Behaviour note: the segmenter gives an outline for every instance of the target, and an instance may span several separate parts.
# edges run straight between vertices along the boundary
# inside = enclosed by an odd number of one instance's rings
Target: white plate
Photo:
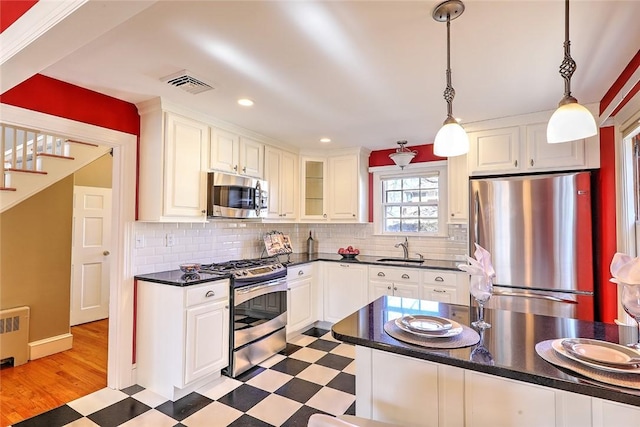
[[[640,368],[621,368],[608,365],[604,365],[593,363],[583,359],[574,356],[563,348],[562,343],[563,339],[557,339],[552,342],[552,348],[558,353],[565,357],[582,364],[591,367],[595,369],[603,370],[611,372],[619,373],[632,374],[640,374]]]
[[[611,365],[623,368],[633,368],[640,363],[640,354],[631,348],[618,344],[598,340],[579,338],[573,338],[571,339],[563,339],[562,344],[564,349],[576,357],[594,363]]]
[[[452,328],[452,324],[450,320],[441,317],[424,315],[407,315],[400,318],[403,325],[412,330],[417,332],[434,333],[441,334]]]
[[[431,332],[425,331],[419,331],[413,330],[409,328],[403,324],[402,318],[395,319],[395,324],[402,330],[411,334],[419,336],[426,338],[439,338],[452,337],[460,334],[463,330],[462,326],[455,321],[451,320],[451,328],[444,331]]]

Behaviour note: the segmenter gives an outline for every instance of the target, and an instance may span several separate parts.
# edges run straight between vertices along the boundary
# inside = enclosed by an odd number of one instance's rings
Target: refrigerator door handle
[[[536,293],[526,293],[507,291],[495,291],[494,289],[493,296],[505,296],[514,297],[529,298],[542,299],[557,302],[572,304],[577,304],[578,302],[570,299],[560,298],[555,296]]]
[[[473,218],[474,224],[473,223],[474,231],[474,236],[473,240],[476,244],[479,240],[479,217],[478,219],[479,211],[479,192],[476,190],[474,193],[474,214]]]

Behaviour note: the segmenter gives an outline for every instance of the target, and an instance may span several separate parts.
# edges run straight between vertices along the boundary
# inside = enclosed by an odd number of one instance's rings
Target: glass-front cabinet
[[[327,168],[326,159],[316,158],[307,158],[303,157],[301,160],[303,184],[302,189],[302,200],[303,204],[301,217],[304,219],[327,219],[327,202],[325,194],[327,183]]]

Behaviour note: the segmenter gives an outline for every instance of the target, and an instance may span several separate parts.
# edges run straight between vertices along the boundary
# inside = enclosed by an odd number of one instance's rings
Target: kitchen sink
[[[422,259],[414,259],[394,258],[380,258],[382,259],[377,259],[378,262],[385,262],[406,263],[410,263],[421,264],[425,261]]]

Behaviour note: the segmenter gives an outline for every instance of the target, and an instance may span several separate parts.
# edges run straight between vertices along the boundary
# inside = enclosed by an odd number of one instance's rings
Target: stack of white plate
[[[629,373],[640,374],[640,353],[631,348],[621,345],[605,341],[582,338],[566,338],[552,341],[552,348],[558,353],[565,357],[589,367],[606,371],[620,373]]]
[[[452,320],[437,316],[421,315],[408,315],[395,319],[396,326],[405,332],[427,338],[443,338],[452,337],[460,334],[463,330],[462,326],[458,323]]]

